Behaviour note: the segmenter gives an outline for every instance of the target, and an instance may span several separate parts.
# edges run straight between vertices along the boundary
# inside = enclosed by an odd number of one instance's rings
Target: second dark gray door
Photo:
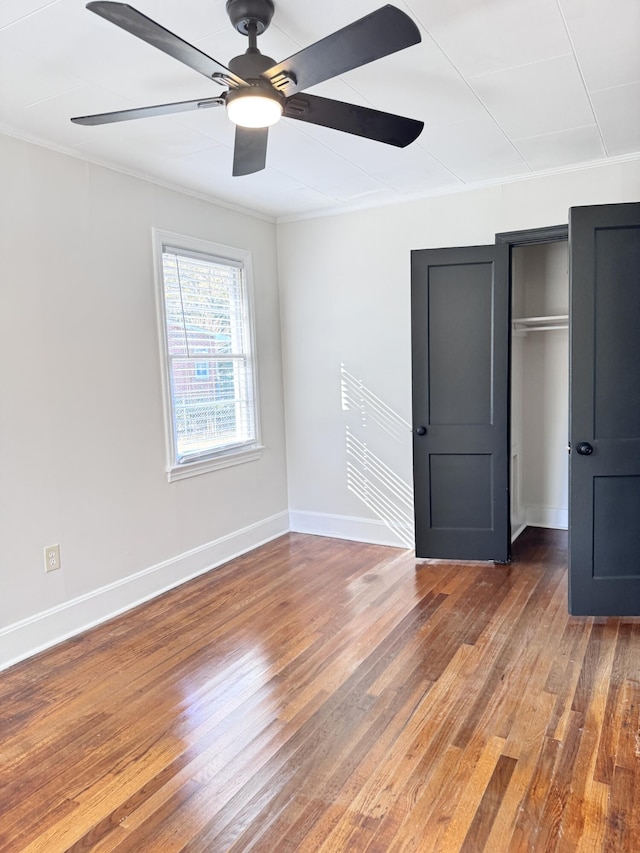
[[[640,615],[640,203],[571,208],[569,222],[571,269],[570,416],[571,420],[569,606],[574,615]]]
[[[505,244],[486,246],[412,251],[412,319],[414,490],[417,557],[507,561],[510,549],[508,423],[509,393],[509,247]]]

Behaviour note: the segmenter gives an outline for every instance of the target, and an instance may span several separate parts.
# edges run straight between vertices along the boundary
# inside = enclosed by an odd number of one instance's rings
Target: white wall
[[[3,298],[0,325],[0,666],[226,559],[288,529],[280,334],[275,225],[5,136],[0,136],[0,278]],[[266,446],[262,460],[175,482],[167,483],[151,240],[152,226],[252,251],[263,442]],[[42,548],[55,542],[61,545],[62,569],[45,575]]]
[[[564,528],[568,527],[568,457],[566,449],[568,438],[568,329],[548,328],[548,324],[542,323],[543,329],[513,332],[512,349],[512,404],[511,408],[512,470],[512,535],[519,533],[525,525]],[[512,318],[567,315],[569,310],[568,241],[559,242],[517,247],[512,251]]]
[[[640,164],[636,161],[545,177],[355,213],[279,224],[278,235],[283,332],[289,496],[293,528],[410,544],[411,534],[401,524],[411,517],[411,448],[410,253],[412,249],[494,243],[495,233],[566,223],[569,206],[630,201],[640,199]],[[361,406],[344,409],[341,404],[341,364],[364,386]],[[388,407],[387,429],[376,419],[375,408]],[[347,480],[355,464],[359,470],[355,485]]]
[[[567,452],[568,434],[568,377],[568,331],[564,329],[545,332],[530,332],[525,343],[523,429],[522,501],[525,508],[526,523],[530,525],[566,529],[568,525],[568,456]]]

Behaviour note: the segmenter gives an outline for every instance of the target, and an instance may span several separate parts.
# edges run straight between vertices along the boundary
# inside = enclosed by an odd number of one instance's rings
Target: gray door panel
[[[509,556],[509,529],[508,460],[509,294],[508,245],[412,251],[412,339],[413,375],[414,481],[417,556],[422,557],[506,561]]]
[[[575,615],[640,615],[640,203],[574,208],[570,212],[571,290],[571,377],[570,400],[571,437],[570,476],[570,542],[569,609]],[[579,445],[586,443],[593,449],[588,456],[577,452]]]

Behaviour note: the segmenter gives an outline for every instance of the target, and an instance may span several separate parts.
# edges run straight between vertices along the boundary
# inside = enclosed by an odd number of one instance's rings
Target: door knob
[[[427,430],[425,426],[418,426],[416,430],[417,435],[422,436],[424,436],[427,432]]]
[[[593,448],[591,444],[587,442],[581,442],[577,445],[576,450],[578,454],[587,456],[593,454]]]

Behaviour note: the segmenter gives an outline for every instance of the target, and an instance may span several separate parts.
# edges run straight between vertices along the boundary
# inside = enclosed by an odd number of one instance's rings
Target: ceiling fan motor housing
[[[249,35],[250,25],[255,23],[256,29],[256,35],[260,35],[269,27],[274,11],[274,5],[272,0],[227,0],[226,9],[228,15],[234,28],[243,35]]]
[[[275,65],[275,60],[265,55],[261,54],[257,48],[249,48],[245,53],[230,60],[228,64],[229,69],[240,77],[249,82],[256,82],[260,80],[260,75],[265,71]],[[262,80],[270,89],[272,88],[268,81]]]

